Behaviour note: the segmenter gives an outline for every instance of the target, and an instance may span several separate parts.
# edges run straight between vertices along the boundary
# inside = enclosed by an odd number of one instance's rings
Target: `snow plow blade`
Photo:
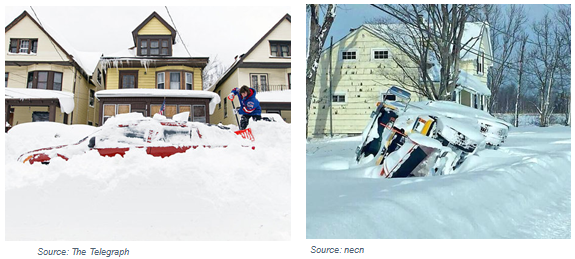
[[[252,141],[252,142],[256,140],[255,139],[252,133],[251,128],[248,128],[243,130],[237,131],[235,131],[235,135],[236,134],[240,136],[245,139]]]

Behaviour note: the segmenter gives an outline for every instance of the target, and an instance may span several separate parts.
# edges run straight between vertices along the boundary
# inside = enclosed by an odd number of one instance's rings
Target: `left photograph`
[[[5,240],[10,241],[49,240],[84,241],[94,240],[109,241],[203,240],[289,241],[291,235],[291,7],[60,7],[29,7],[5,7]]]

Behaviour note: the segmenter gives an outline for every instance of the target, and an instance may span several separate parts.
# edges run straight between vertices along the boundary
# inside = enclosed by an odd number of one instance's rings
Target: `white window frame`
[[[21,43],[18,50],[18,53],[21,53],[28,54],[28,52],[30,48],[30,40],[28,39],[24,39],[20,41],[22,42]],[[26,44],[23,43],[26,42]],[[26,47],[23,46],[26,45]]]
[[[342,50],[339,54],[339,60],[340,60],[344,62],[354,62],[358,61],[359,57],[359,53],[358,49],[353,48],[351,49]],[[345,52],[355,52],[355,59],[344,59],[343,57],[343,53]]]
[[[173,90],[180,90],[181,88],[182,80],[181,76],[181,72],[179,71],[171,71],[169,72],[170,78],[170,84],[168,89]],[[171,75],[173,74],[177,74],[179,75],[179,79],[178,83],[177,88],[172,88],[172,84],[173,84]]]
[[[383,61],[390,60],[392,57],[391,51],[387,48],[372,48],[371,51],[371,60],[374,61]],[[377,51],[387,51],[388,53],[388,57],[386,58],[376,59],[375,56],[375,52]]]
[[[163,72],[158,72],[157,75],[156,89],[166,89],[165,80],[165,74],[167,73]],[[159,74],[163,74],[163,79],[161,83],[160,81],[160,79]],[[163,84],[163,88],[159,88],[159,84],[162,83]]]
[[[331,97],[331,101],[332,105],[340,105],[347,104],[348,100],[348,97],[347,92],[334,92]],[[333,96],[344,96],[345,101],[343,102],[334,102],[333,100]]]
[[[187,86],[188,82],[191,86],[191,89],[188,89],[191,90],[193,90],[194,85],[193,84],[193,73],[191,72],[185,72],[184,75],[185,78],[184,87],[185,90],[188,90],[187,88]],[[191,80],[189,83],[188,81],[188,74],[191,75]]]
[[[89,97],[88,99],[89,101],[89,105],[90,107],[94,107],[95,101],[95,90],[91,89],[88,89],[88,93]],[[94,94],[91,96],[92,91]],[[90,102],[92,103],[90,106]]]

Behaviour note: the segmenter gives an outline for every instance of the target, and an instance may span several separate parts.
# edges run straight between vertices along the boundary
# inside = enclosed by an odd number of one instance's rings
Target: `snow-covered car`
[[[409,95],[403,94],[408,103],[384,102],[378,105],[362,135],[362,141],[356,151],[356,163],[361,164],[370,163],[374,160],[376,165],[381,167],[381,176],[390,177],[401,177],[446,174],[452,173],[465,159],[469,155],[486,146],[498,146],[505,141],[510,125],[482,111],[450,102],[440,101],[428,101],[409,103]]]
[[[24,153],[17,159],[21,162],[33,164],[37,162],[48,164],[51,159],[58,157],[67,160],[74,156],[90,152],[97,152],[102,156],[124,156],[127,151],[134,149],[141,149],[150,155],[158,157],[167,157],[179,153],[183,153],[190,149],[205,148],[225,148],[231,145],[240,145],[247,148],[256,149],[249,140],[225,127],[196,122],[170,120],[162,116],[153,118],[145,117],[139,113],[131,113],[118,115],[108,119],[104,125],[90,135],[73,144],[42,148]]]
[[[261,114],[262,120],[270,122],[280,122],[284,121],[280,114],[274,113],[263,113]]]

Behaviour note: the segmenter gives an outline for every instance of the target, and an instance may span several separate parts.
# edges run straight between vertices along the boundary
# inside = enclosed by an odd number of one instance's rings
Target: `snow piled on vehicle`
[[[394,178],[387,179],[373,173],[376,165],[355,166],[355,148],[361,141],[360,137],[345,138],[308,142],[306,156],[306,239],[318,239],[447,238],[473,239],[478,238],[545,238],[571,239],[571,127],[554,126],[545,128],[533,127],[513,128],[504,144],[498,149],[484,149],[469,156],[456,173],[430,177]],[[419,135],[415,141],[422,141]],[[438,143],[426,143],[432,146]],[[347,169],[342,164],[350,165]]]
[[[100,129],[95,127],[52,123],[28,123],[15,126],[6,135],[5,169],[6,209],[6,240],[290,240],[290,211],[291,125],[281,122],[251,121],[250,125],[256,140],[250,143],[255,149],[241,147],[245,140],[235,137],[227,139],[228,148],[208,148],[200,147],[165,158],[150,156],[143,150],[129,150],[124,156],[102,157],[96,151],[75,156],[67,161],[60,158],[53,158],[49,165],[35,164],[24,164],[16,161],[21,153],[40,148],[74,143]],[[218,141],[219,134],[225,134],[217,126],[197,125],[205,136],[216,134],[210,141]],[[232,131],[238,128],[229,124],[232,129],[225,132],[234,135]]]

